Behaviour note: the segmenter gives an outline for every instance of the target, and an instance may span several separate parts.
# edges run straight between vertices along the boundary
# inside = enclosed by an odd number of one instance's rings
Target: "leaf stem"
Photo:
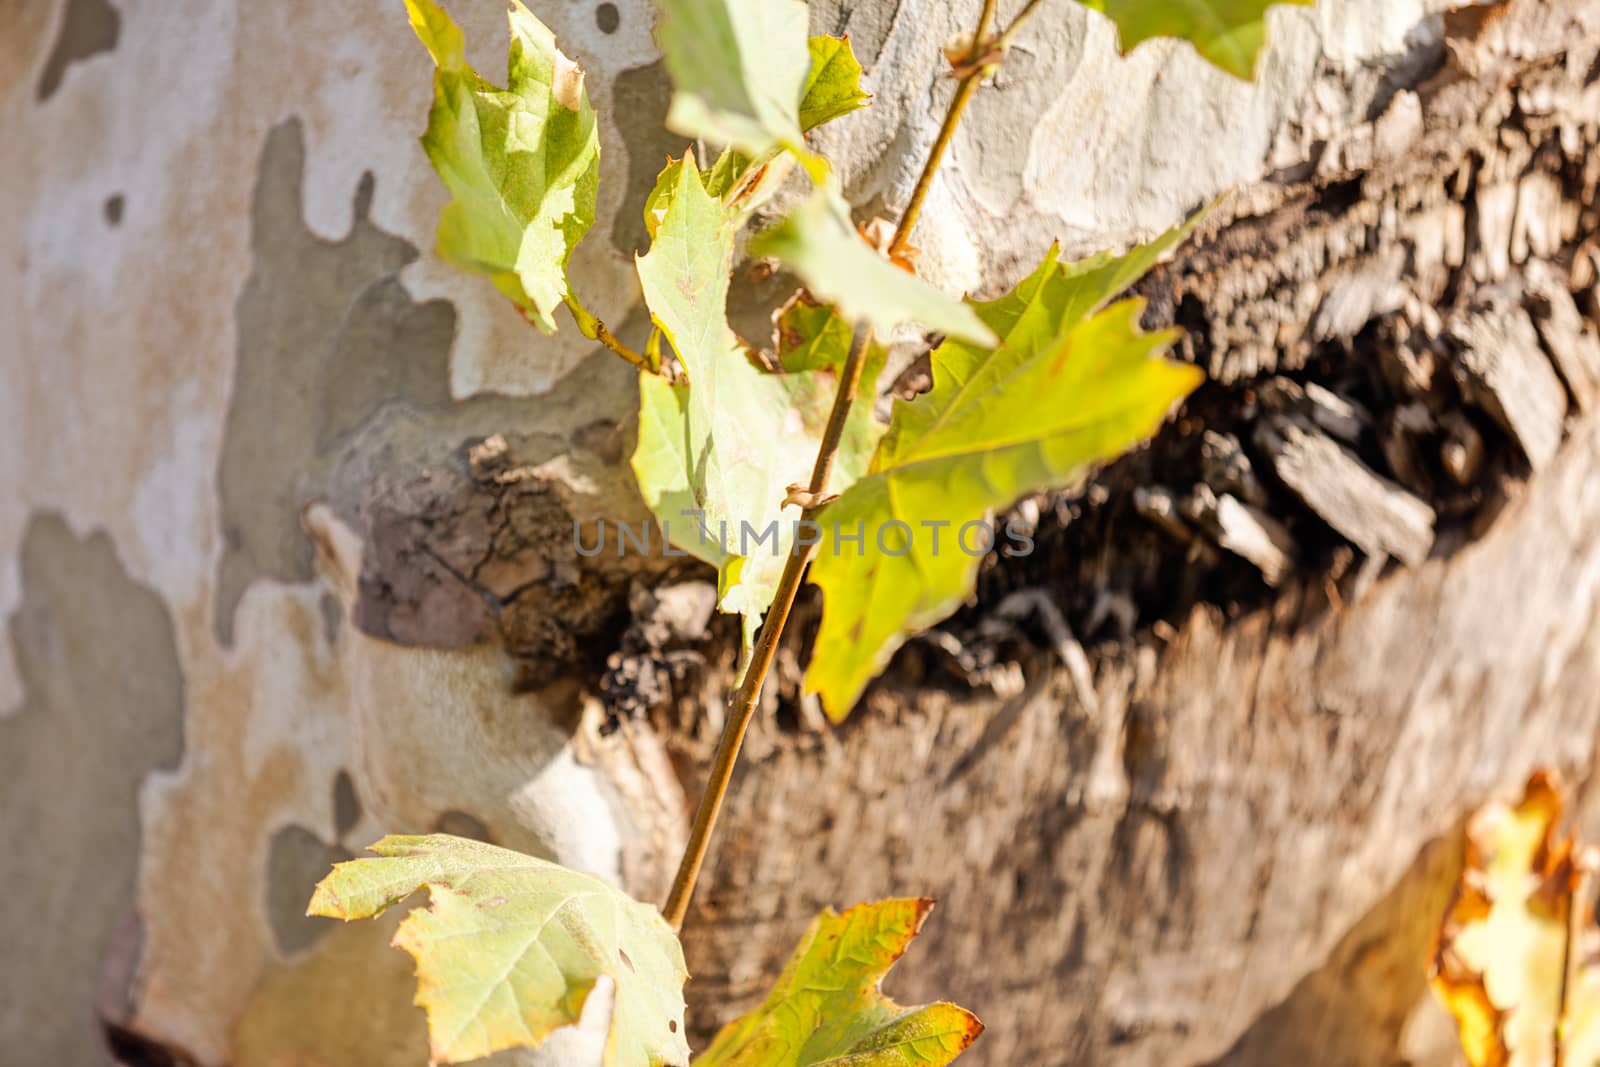
[[[562,298],[571,313],[580,332],[586,337],[603,345],[643,372],[660,375],[661,365],[624,344],[612,334],[605,324],[586,309],[574,294],[569,292]]]
[[[763,622],[751,660],[731,703],[730,712],[714,755],[708,781],[699,804],[686,848],[662,914],[674,930],[681,929],[743,742],[808,565],[814,552],[814,545],[796,546],[786,561],[774,599]],[[825,494],[848,417],[859,387],[871,332],[865,324],[856,325],[809,484],[809,492],[818,499]],[[813,520],[818,507],[804,510],[801,522]]]

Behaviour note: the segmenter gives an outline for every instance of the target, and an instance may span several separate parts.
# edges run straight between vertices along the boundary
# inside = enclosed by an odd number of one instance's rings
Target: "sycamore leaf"
[[[848,37],[814,36],[808,42],[810,65],[803,89],[798,113],[799,125],[805,133],[816,127],[866,106],[871,97],[859,87],[863,70],[853,51]]]
[[[1257,58],[1266,41],[1266,10],[1277,3],[1310,6],[1315,0],[1081,0],[1085,5],[1109,16],[1117,25],[1123,49],[1127,51],[1154,37],[1173,37],[1190,41],[1205,59],[1241,79],[1253,78]]]
[[[659,219],[650,252],[638,260],[638,272],[651,315],[677,353],[689,381],[685,386],[642,375],[639,431],[632,466],[645,499],[673,545],[718,568],[721,610],[744,615],[747,647],[771,600],[794,540],[799,507],[784,507],[787,485],[808,481],[835,391],[832,374],[770,374],[754,366],[726,321],[726,297],[740,215],[707,191],[691,155],[662,172],[672,189],[658,200]],[[835,483],[844,486],[862,473],[879,434],[868,414],[852,419],[835,468]]]
[[[824,592],[824,611],[806,681],[832,718],[843,719],[869,681],[910,634],[944,620],[971,592],[979,563],[998,539],[985,517],[1030,493],[1073,485],[1095,464],[1107,460],[1149,436],[1201,379],[1198,369],[1161,358],[1177,337],[1176,330],[1147,334],[1138,326],[1143,302],[1131,300],[1098,310],[1187,231],[1185,226],[1122,259],[1100,257],[1082,264],[1060,265],[1053,252],[1010,295],[974,306],[979,317],[1002,341],[996,349],[948,339],[933,354],[934,387],[927,396],[897,404],[869,472],[822,512],[823,537],[809,576]]]
[[[852,340],[852,327],[834,307],[820,303],[803,289],[774,314],[774,342],[779,364],[787,372],[827,371],[838,372],[846,361]],[[887,351],[874,339],[863,375],[863,382],[871,383],[887,358]]]
[[[848,208],[836,193],[823,186],[800,205],[779,225],[760,234],[751,243],[751,254],[775,256],[798,275],[815,296],[834,305],[849,322],[867,321],[878,335],[887,336],[903,323],[915,322],[951,336],[981,343],[994,343],[994,334],[971,307],[891,264],[862,239],[850,222]]]
[[[913,1067],[940,1067],[953,1061],[982,1033],[982,1023],[968,1011],[947,1002],[906,1009],[884,996],[878,986],[918,932],[933,904],[928,899],[907,899],[860,905],[840,915],[828,908],[812,923],[768,997],[756,1010],[724,1027],[696,1062],[696,1067]]]
[[[441,256],[463,270],[484,275],[534,323],[547,332],[555,330],[553,312],[567,294],[566,266],[572,251],[594,222],[599,160],[598,128],[583,85],[583,72],[555,47],[554,35],[517,0],[509,13],[511,36],[507,89],[501,90],[480,77],[465,61],[463,34],[434,0],[405,0],[412,26],[435,60],[434,99],[422,146],[453,198],[441,214],[437,246]]]
[[[852,51],[848,39],[820,36],[809,39],[810,66],[799,109],[799,119],[803,132],[865,106],[869,98],[859,87],[861,68]],[[743,222],[780,188],[798,160],[794,153],[774,145],[754,157],[734,147],[725,148],[702,177],[706,190],[740,215]],[[650,205],[646,207],[646,223],[652,234],[654,222]],[[808,157],[808,167],[816,162]]]
[[[1549,1063],[1592,1064],[1600,1061],[1600,971],[1594,953],[1597,931],[1592,906],[1576,911],[1581,920],[1573,925],[1578,893],[1573,839],[1558,832],[1564,806],[1561,784],[1552,771],[1534,773],[1517,805],[1490,804],[1475,814],[1468,827],[1468,858],[1458,891],[1439,933],[1430,980],[1435,993],[1457,1021],[1463,1048],[1472,1067],[1543,1067]]]
[[[433,1061],[455,1064],[515,1046],[538,1046],[556,1028],[577,1023],[596,982],[604,976],[614,982],[615,998],[605,1057],[606,1067],[683,1067],[688,1061],[682,988],[687,976],[679,941],[656,909],[631,899],[598,879],[523,854],[448,835],[388,836],[370,848],[378,857],[340,863],[317,887],[307,914],[350,920],[374,917],[423,886],[431,893],[431,907],[413,910],[400,925],[393,942],[417,959],[418,1002],[427,1012]]]
[[[666,124],[676,132],[737,149],[754,158],[776,146],[804,151],[798,110],[808,76],[807,9],[802,0],[656,0],[662,14],[658,27],[658,40],[674,89]]]

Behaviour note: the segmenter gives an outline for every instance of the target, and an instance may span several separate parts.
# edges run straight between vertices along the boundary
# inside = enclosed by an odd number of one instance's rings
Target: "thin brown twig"
[[[586,337],[603,345],[640,370],[652,374],[662,374],[662,367],[646,356],[634,350],[615,337],[602,321],[589,312],[574,295],[569,292],[562,298],[571,313],[581,333]]]
[[[1022,10],[1018,13],[1007,28],[995,39],[995,49],[1002,53],[1008,48],[1023,25],[1029,18],[1042,4],[1045,0],[1029,0]]]
[[[999,0],[985,0],[977,30],[973,37],[966,66],[968,70],[959,81],[943,121],[888,249],[891,259],[905,249],[931,187],[934,176],[947,150],[966,107],[985,75],[985,66],[980,62],[987,51],[986,42]]]
[[[733,698],[683,856],[662,914],[674,930],[680,930],[722,806],[742,744],[808,565],[814,553],[814,546],[796,544],[785,564],[774,599],[763,622],[749,665]],[[858,390],[871,333],[864,323],[856,326],[809,484],[809,491],[816,500],[824,497],[852,403]],[[801,523],[814,522],[817,506],[803,510]]]

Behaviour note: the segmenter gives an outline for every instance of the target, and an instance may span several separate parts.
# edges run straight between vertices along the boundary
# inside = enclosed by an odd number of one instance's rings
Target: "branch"
[[[1030,0],[1005,31],[991,39],[989,32],[996,12],[997,0],[986,0],[966,60],[956,67],[960,78],[943,122],[900,221],[888,251],[891,258],[903,252],[919,217],[933,180],[969,101],[983,80],[990,74],[1024,22],[1037,10],[1043,0]]]
[[[762,624],[752,657],[734,698],[712,762],[708,782],[698,806],[688,842],[663,913],[673,930],[681,929],[748,726],[751,721],[807,567],[814,553],[814,545],[796,545],[787,560],[774,599]],[[823,500],[852,403],[858,390],[871,333],[864,324],[857,324],[809,484],[812,499]],[[801,522],[813,521],[820,506],[805,508]]]

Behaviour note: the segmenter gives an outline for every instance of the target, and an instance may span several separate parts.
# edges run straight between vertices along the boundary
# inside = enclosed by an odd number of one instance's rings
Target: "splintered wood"
[[[1434,541],[1434,510],[1400,486],[1376,474],[1340,444],[1299,416],[1272,416],[1258,427],[1256,442],[1270,458],[1276,476],[1330,526],[1369,555],[1388,555],[1414,566],[1426,559]]]

